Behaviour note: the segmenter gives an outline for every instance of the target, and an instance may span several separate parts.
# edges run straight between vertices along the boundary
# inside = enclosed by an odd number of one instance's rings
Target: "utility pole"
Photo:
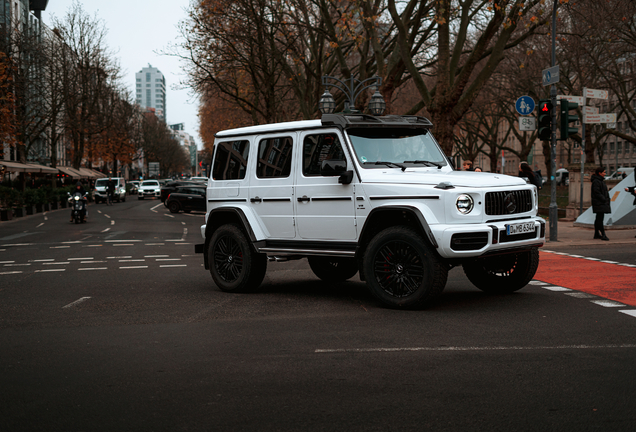
[[[556,84],[552,83],[550,90],[550,96],[553,108],[552,115],[551,153],[550,169],[551,189],[551,199],[549,208],[550,241],[557,241],[558,231],[558,209],[556,199],[556,111],[556,101],[557,95]],[[552,42],[551,67],[554,67],[556,63],[556,13],[558,0],[554,0],[552,19]]]

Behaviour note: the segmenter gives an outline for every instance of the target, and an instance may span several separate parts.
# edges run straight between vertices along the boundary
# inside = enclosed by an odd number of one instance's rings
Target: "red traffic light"
[[[540,112],[547,113],[548,113],[551,111],[552,107],[552,103],[550,102],[542,102],[540,105],[540,109],[539,107]]]

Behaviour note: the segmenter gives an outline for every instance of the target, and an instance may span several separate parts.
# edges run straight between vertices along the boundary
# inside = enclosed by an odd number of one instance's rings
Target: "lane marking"
[[[36,260],[29,260],[29,262],[51,262],[55,260],[53,259],[40,259]]]
[[[110,231],[111,228],[107,228],[101,231],[103,233]]]
[[[40,224],[35,227],[38,228],[44,225],[44,222],[40,223]]]
[[[123,259],[119,260],[120,264],[122,262],[145,262],[145,259]]]
[[[92,297],[83,297],[71,303],[66,305],[67,306],[63,306],[63,308],[68,308],[74,306],[83,302],[91,298]]]
[[[108,214],[104,214],[104,216],[110,219],[111,218]]]
[[[79,271],[99,270],[106,270],[109,268],[105,267],[99,267],[97,268],[78,268]]]
[[[148,266],[126,266],[122,267],[119,267],[119,269],[137,269],[148,268]]]
[[[158,204],[150,209],[151,210],[156,212],[155,210],[156,208],[161,206],[162,204],[163,206],[163,203],[159,203],[161,204]]]
[[[60,268],[58,269],[51,269],[35,270],[35,272],[62,272],[66,270],[65,268]]]
[[[180,258],[159,258],[155,260],[158,262],[161,261],[179,261],[182,259]]]
[[[35,245],[35,243],[24,243],[20,244],[3,244],[2,247],[6,247],[21,246],[28,246]]]
[[[162,258],[169,257],[169,255],[146,255],[143,257],[148,258]]]
[[[189,245],[192,243],[187,242],[184,242],[180,243],[175,243],[175,245]]]
[[[147,243],[144,245],[149,246],[162,246],[166,244],[162,243]]]
[[[70,248],[70,246],[53,246],[49,248],[55,249]]]
[[[590,298],[595,298],[596,296],[594,295],[581,292],[566,292],[565,295],[577,298],[581,298],[585,299]]]
[[[43,265],[64,265],[69,264],[71,263],[67,261],[65,262],[45,262],[41,264]]]
[[[163,215],[171,218],[175,218],[175,216],[169,214],[165,214]]]
[[[106,243],[114,243],[131,242],[141,242],[141,240],[129,239],[131,240],[105,240]]]
[[[104,263],[108,261],[105,261],[101,260],[95,261],[96,260],[92,260],[90,261],[81,261],[80,264],[89,264],[100,263]]]
[[[97,245],[86,245],[82,247],[101,247],[104,245],[100,244],[95,244]]]
[[[109,257],[105,257],[108,259],[128,259],[133,257],[131,256],[113,256]]]
[[[4,267],[8,267],[23,266],[29,266],[32,264],[28,263],[20,263],[16,264],[5,264]]]
[[[554,350],[573,349],[577,350],[586,349],[627,349],[636,348],[636,344],[610,344],[608,345],[568,345],[546,346],[502,346],[482,347],[470,346],[462,347],[458,346],[448,347],[419,347],[385,348],[356,348],[334,349],[316,349],[314,353],[364,353],[383,352],[436,351],[440,352],[449,351],[511,351],[534,350]]]
[[[113,220],[111,220],[111,225],[115,225],[115,221]]]
[[[591,302],[599,305],[605,307],[626,307],[626,305],[621,303],[610,300],[592,300]]]
[[[619,310],[619,312],[626,314],[633,317],[636,317],[636,310]]]
[[[15,261],[0,261],[0,264],[8,264],[15,263]]]
[[[130,243],[132,244],[115,243],[117,244],[112,244],[112,246],[134,246],[134,244]]]
[[[8,272],[0,272],[0,275],[19,274],[24,273],[21,271],[10,271]]]
[[[63,242],[60,243],[64,244],[78,244],[82,242],[80,241],[67,241]]]
[[[571,291],[570,289],[558,286],[542,286],[541,288],[557,292],[564,292]]]
[[[93,257],[80,257],[76,258],[67,258],[67,260],[72,261],[79,260],[77,261],[86,260],[92,260],[95,258]]]
[[[180,264],[178,265],[160,265],[160,268],[179,267],[187,267],[187,265],[185,264]]]

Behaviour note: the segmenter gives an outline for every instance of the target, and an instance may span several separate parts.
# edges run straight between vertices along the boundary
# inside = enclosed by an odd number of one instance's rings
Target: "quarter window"
[[[244,179],[245,176],[249,150],[249,141],[245,140],[218,143],[213,168],[213,180],[229,180]]]
[[[291,137],[278,137],[276,138],[270,138],[261,140],[259,144],[258,155],[257,177],[262,178],[282,178],[289,177],[291,170],[292,151],[293,141]]]
[[[319,134],[305,136],[303,144],[303,175],[308,176],[316,176],[320,175],[321,165],[324,160],[346,160],[344,152],[337,134],[333,133]]]

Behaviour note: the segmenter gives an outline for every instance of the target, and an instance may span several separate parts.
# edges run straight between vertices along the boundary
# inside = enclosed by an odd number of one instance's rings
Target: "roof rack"
[[[427,118],[419,116],[396,115],[378,116],[357,113],[355,114],[323,114],[321,120],[323,126],[334,125],[342,128],[346,128],[356,126],[395,127],[395,126],[408,127],[416,126],[429,128],[433,126],[432,122]]]

